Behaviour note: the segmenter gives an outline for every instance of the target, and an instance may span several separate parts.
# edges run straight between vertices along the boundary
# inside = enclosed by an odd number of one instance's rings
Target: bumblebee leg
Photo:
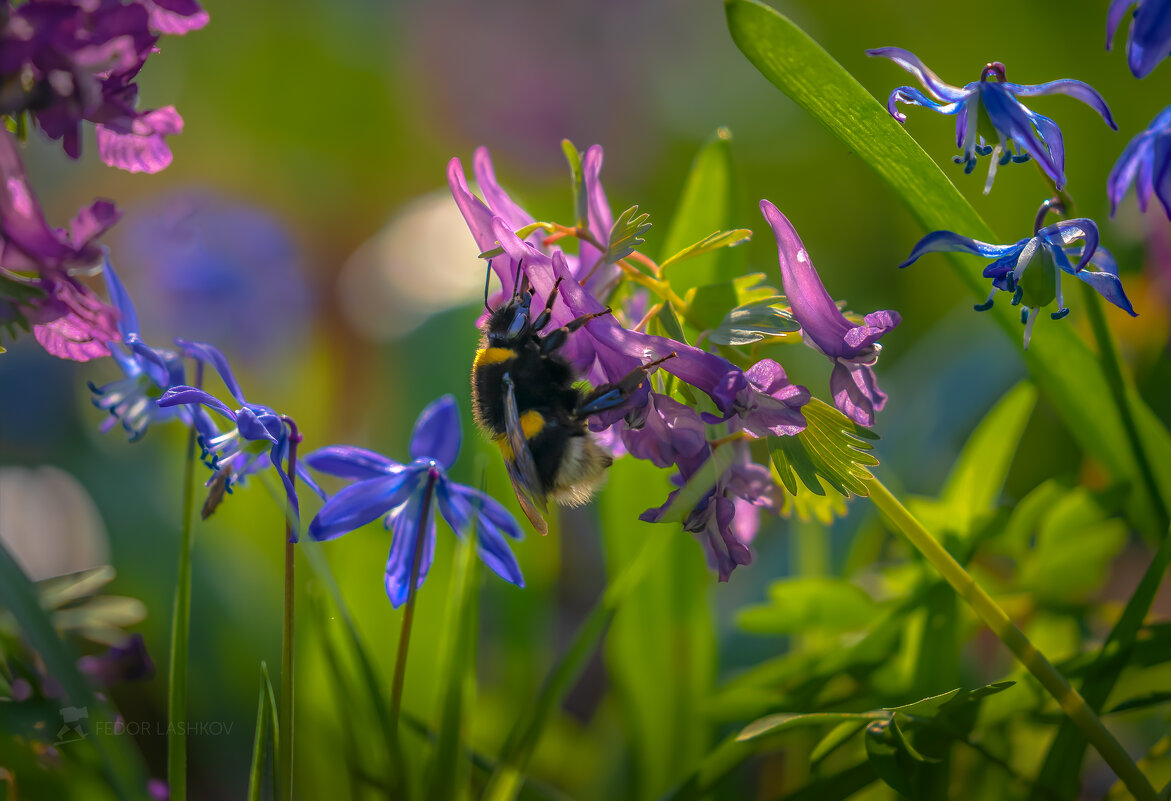
[[[579,418],[585,417],[615,408],[626,402],[642,383],[650,369],[676,356],[675,352],[663,358],[637,367],[616,383],[600,386],[586,397],[574,414]]]
[[[569,335],[577,330],[593,319],[610,314],[612,309],[608,308],[601,312],[583,315],[571,321],[540,339],[540,354],[546,356],[557,350],[565,344]]]
[[[548,324],[551,318],[552,309],[557,297],[557,293],[559,286],[563,280],[563,276],[558,276],[552,289],[548,297],[544,310],[536,319],[532,325],[533,331],[538,332]]]

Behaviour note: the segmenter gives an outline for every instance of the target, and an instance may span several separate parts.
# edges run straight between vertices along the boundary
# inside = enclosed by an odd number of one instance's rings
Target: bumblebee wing
[[[514,385],[510,375],[504,374],[504,403],[506,435],[513,457],[505,461],[519,504],[534,527],[541,535],[546,535],[548,530],[543,515],[547,510],[545,497],[540,488],[541,484],[534,461],[521,425],[515,396]]]

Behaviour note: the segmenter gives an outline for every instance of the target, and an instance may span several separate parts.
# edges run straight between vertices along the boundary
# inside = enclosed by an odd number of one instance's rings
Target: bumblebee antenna
[[[521,285],[522,275],[527,282],[527,275],[522,272],[523,262],[523,258],[518,261],[515,275],[514,276],[514,291],[513,296],[518,298],[521,293],[520,289]]]
[[[484,288],[484,307],[490,314],[493,310],[488,306],[488,296],[492,267],[492,260],[489,258],[487,265]]]

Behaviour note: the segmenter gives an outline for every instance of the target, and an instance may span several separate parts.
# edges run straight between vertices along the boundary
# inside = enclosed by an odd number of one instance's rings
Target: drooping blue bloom
[[[775,235],[784,292],[795,318],[800,325],[805,342],[828,357],[835,364],[829,382],[836,407],[860,425],[873,426],[875,413],[884,407],[888,396],[878,387],[873,368],[881,352],[880,338],[902,321],[896,311],[882,310],[867,314],[860,323],[846,318],[826,290],[799,236],[789,220],[769,201],[761,200],[760,208]]]
[[[294,522],[299,514],[299,504],[295,486],[286,469],[292,434],[289,420],[268,406],[246,402],[224,354],[209,344],[175,340],[187,355],[215,368],[234,399],[240,406],[234,409],[201,388],[184,385],[169,387],[157,404],[162,407],[205,405],[233,422],[235,427],[224,433],[212,432],[211,437],[201,430],[199,440],[204,461],[214,472],[206,485],[212,488],[203,510],[204,519],[212,513],[224,493],[231,493],[234,485],[250,474],[259,472],[271,465],[277,472],[284,486]],[[324,494],[302,464],[298,461],[295,474],[312,490],[324,499]],[[296,541],[298,526],[293,525],[290,541]]]
[[[1171,105],[1158,114],[1147,128],[1131,140],[1110,173],[1107,183],[1107,191],[1111,204],[1111,217],[1133,182],[1136,186],[1136,194],[1140,210],[1146,212],[1152,193],[1159,199],[1167,215],[1171,219],[1171,172]]]
[[[211,433],[211,428],[202,410],[194,411],[187,406],[162,408],[155,402],[171,387],[186,384],[182,357],[174,351],[149,347],[141,338],[135,307],[106,255],[104,266],[104,274],[110,299],[119,316],[118,325],[122,346],[108,342],[110,354],[124,373],[124,377],[99,387],[90,381],[89,386],[94,395],[92,401],[96,407],[108,411],[109,417],[101,424],[101,430],[106,433],[119,421],[132,440],[136,441],[144,435],[151,423],[177,418],[189,425],[195,422],[204,434]]]
[[[1128,67],[1137,78],[1144,78],[1165,58],[1171,53],[1171,0],[1138,0],[1130,27],[1127,48]],[[1111,50],[1115,33],[1128,8],[1136,4],[1136,0],[1113,0],[1108,11],[1106,49]]]
[[[935,231],[922,238],[901,267],[906,267],[928,252],[963,252],[994,258],[982,274],[993,281],[993,289],[984,303],[974,306],[978,312],[990,309],[997,291],[1012,292],[1012,305],[1022,305],[1021,320],[1025,325],[1024,348],[1028,347],[1033,326],[1042,308],[1056,301],[1058,310],[1050,314],[1055,321],[1069,315],[1062,291],[1061,278],[1063,272],[1074,276],[1088,284],[1107,300],[1133,316],[1137,316],[1123,289],[1115,260],[1107,249],[1099,246],[1098,226],[1091,220],[1083,218],[1064,220],[1045,227],[1040,226],[1049,211],[1062,211],[1060,204],[1047,200],[1040,208],[1034,227],[1034,234],[1009,245],[989,244],[948,231]],[[1026,270],[1040,252],[1045,255],[1033,269]]]
[[[482,561],[501,578],[523,588],[522,573],[505,537],[521,540],[523,533],[515,519],[501,504],[478,490],[451,481],[445,473],[455,462],[461,443],[460,421],[454,397],[446,395],[425,408],[416,422],[410,445],[411,462],[402,464],[377,453],[354,446],[329,446],[306,455],[304,461],[316,470],[356,481],[329,498],[308,527],[310,536],[319,541],[333,539],[385,516],[385,526],[394,533],[385,573],[385,588],[390,601],[396,608],[405,602],[410,592],[410,578],[417,552],[419,563],[416,590],[421,586],[433,561],[436,529],[435,507],[460,537],[474,526],[477,549]]]
[[[989,192],[998,166],[1012,161],[1021,162],[1033,157],[1060,190],[1066,183],[1064,146],[1061,131],[1054,121],[1025,107],[1018,98],[1055,94],[1066,94],[1087,104],[1101,115],[1110,127],[1117,130],[1107,105],[1098,92],[1083,82],[1066,78],[1032,86],[1007,82],[1004,64],[993,62],[985,65],[978,80],[959,88],[943,82],[913,54],[901,48],[885,47],[867,51],[868,55],[888,58],[918,78],[927,93],[908,86],[896,88],[888,98],[888,110],[901,124],[907,118],[898,109],[898,103],[925,107],[942,114],[956,116],[956,144],[964,152],[955,158],[956,163],[964,164],[966,174],[974,170],[978,156],[991,156],[984,194]]]

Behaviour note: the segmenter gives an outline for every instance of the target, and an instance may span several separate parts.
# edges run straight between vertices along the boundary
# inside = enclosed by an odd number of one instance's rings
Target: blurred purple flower
[[[1007,82],[1004,64],[997,62],[986,64],[979,79],[960,88],[943,82],[914,54],[897,46],[867,50],[868,55],[888,58],[918,78],[927,93],[908,86],[896,88],[888,98],[888,111],[901,124],[907,118],[896,108],[899,103],[924,107],[946,115],[956,115],[956,142],[964,155],[955,158],[956,163],[965,164],[965,174],[974,170],[978,156],[991,155],[985,194],[990,191],[998,164],[1026,161],[1032,156],[1060,190],[1065,185],[1063,137],[1054,121],[1025,107],[1018,98],[1058,93],[1068,95],[1084,102],[1100,114],[1111,128],[1118,130],[1107,105],[1098,92],[1083,82],[1070,79],[1057,80],[1037,85],[1023,85]],[[996,139],[994,147],[986,144]]]
[[[146,649],[142,635],[137,633],[130,636],[120,645],[111,646],[106,652],[100,655],[90,655],[82,657],[78,663],[79,670],[99,687],[108,687],[123,682],[147,679],[154,675],[155,667]]]
[[[494,499],[475,489],[450,481],[445,473],[454,463],[461,445],[460,421],[454,397],[446,395],[425,408],[416,422],[410,445],[411,462],[404,465],[374,452],[353,446],[331,446],[309,453],[304,459],[314,470],[356,480],[329,498],[310,524],[309,535],[318,541],[333,539],[385,516],[384,525],[394,533],[385,574],[385,590],[395,608],[405,602],[410,592],[410,579],[418,548],[419,569],[416,590],[422,586],[433,560],[435,545],[435,507],[459,537],[474,527],[477,550],[483,562],[501,578],[523,588],[523,577],[505,536],[520,540],[524,534],[512,515]]]
[[[126,5],[118,0],[85,3],[62,0],[33,0],[6,11],[0,21],[0,84],[6,88],[0,96],[0,114],[15,115],[28,112],[49,138],[62,140],[65,151],[72,159],[80,156],[80,126],[83,121],[94,122],[100,156],[105,163],[132,172],[156,173],[170,164],[172,156],[164,137],[182,131],[183,121],[173,107],[137,111],[138,87],[133,81],[155,48],[159,33],[184,33],[206,24],[207,15],[193,0],[143,0]]]
[[[1111,216],[1113,216],[1130,186],[1135,183],[1139,207],[1145,213],[1152,195],[1156,196],[1162,205],[1167,216],[1171,219],[1171,175],[1168,171],[1171,166],[1171,106],[1157,114],[1146,129],[1132,139],[1111,171],[1107,183],[1107,193],[1111,203]]]
[[[141,339],[135,307],[108,259],[103,264],[108,293],[119,316],[118,330],[123,344],[109,343],[110,354],[123,372],[123,378],[99,387],[90,381],[89,386],[95,397],[91,400],[96,407],[108,411],[109,417],[100,425],[103,433],[107,432],[119,421],[133,441],[141,439],[151,423],[177,418],[189,425],[198,418],[201,432],[210,433],[211,427],[202,410],[186,407],[159,407],[156,402],[166,390],[174,386],[187,384],[181,355],[171,350],[151,348]]]
[[[136,279],[132,286],[140,297],[151,297],[152,303],[142,310],[145,330],[181,331],[190,339],[214,342],[231,342],[240,358],[256,363],[295,345],[312,313],[312,297],[303,261],[288,230],[270,212],[211,193],[186,190],[150,202],[128,212],[118,239],[119,264]]]
[[[1022,322],[1026,324],[1023,347],[1028,348],[1032,330],[1041,308],[1056,300],[1059,309],[1050,316],[1056,321],[1068,315],[1061,286],[1061,272],[1075,276],[1090,286],[1107,300],[1133,316],[1137,316],[1123,289],[1115,260],[1107,249],[1098,245],[1099,235],[1097,226],[1092,220],[1081,218],[1063,220],[1043,228],[1041,224],[1050,210],[1061,210],[1060,205],[1047,200],[1038,211],[1033,235],[1008,245],[989,244],[948,231],[935,231],[921,239],[901,267],[906,267],[928,252],[964,252],[995,259],[983,271],[984,277],[993,279],[993,289],[984,303],[974,307],[978,312],[990,309],[997,291],[1012,292],[1012,305],[1022,305]],[[1026,271],[1039,252],[1046,256],[1034,269]],[[1086,269],[1090,264],[1098,269]]]
[[[118,340],[117,313],[74,276],[95,270],[101,260],[101,249],[94,241],[116,222],[120,214],[111,202],[100,200],[79,211],[67,231],[50,228],[30,187],[14,136],[0,125],[0,313],[0,325],[32,327],[36,340],[52,355],[81,362],[109,354],[108,342]]]
[[[1149,74],[1159,63],[1171,53],[1171,2],[1167,0],[1113,0],[1108,11],[1106,49],[1111,50],[1115,33],[1127,10],[1137,4],[1129,30],[1129,37],[1127,45],[1127,63],[1136,78],[1142,78]]]
[[[203,427],[198,433],[204,461],[215,472],[206,484],[213,488],[208,503],[204,507],[203,517],[209,516],[217,504],[219,494],[232,491],[233,486],[247,476],[273,466],[282,481],[295,524],[299,515],[299,503],[294,484],[286,469],[291,443],[289,421],[270,407],[247,402],[224,355],[212,345],[182,340],[175,340],[188,356],[214,367],[240,408],[233,409],[203,389],[185,385],[171,386],[157,403],[164,408],[182,405],[205,405],[236,424],[224,434]],[[312,490],[320,496],[325,496],[301,462],[296,463],[296,475]],[[290,540],[296,541],[299,525],[293,525]]]
[[[887,397],[878,387],[873,368],[882,350],[878,340],[902,321],[897,312],[885,310],[867,314],[862,324],[856,324],[845,317],[825,289],[799,236],[787,218],[769,201],[761,200],[760,207],[776,238],[784,292],[807,343],[827,356],[834,364],[830,384],[835,406],[859,425],[873,426],[875,413],[884,407]]]

